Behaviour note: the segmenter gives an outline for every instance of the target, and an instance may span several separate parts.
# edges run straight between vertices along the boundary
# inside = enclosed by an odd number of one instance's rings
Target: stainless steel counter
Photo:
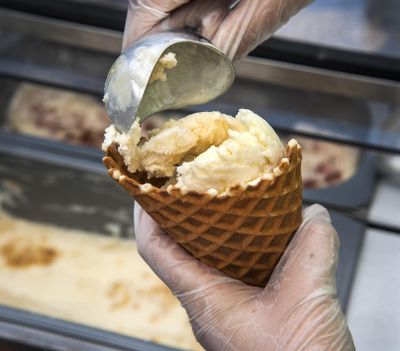
[[[400,344],[400,235],[375,229],[367,230],[354,281],[347,315],[349,326],[353,335],[357,350],[370,351],[380,350],[391,351],[399,350]],[[371,208],[369,218],[377,220],[386,219],[389,223],[400,226],[399,210],[400,186],[383,181],[379,185]]]
[[[399,351],[400,341],[400,277],[399,273],[400,261],[400,236],[377,230],[372,229],[367,231],[363,249],[360,257],[359,266],[354,282],[347,318],[357,350],[370,351],[382,350],[389,351]]]

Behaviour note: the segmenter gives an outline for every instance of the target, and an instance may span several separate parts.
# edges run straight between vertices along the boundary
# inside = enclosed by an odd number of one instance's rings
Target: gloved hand
[[[232,59],[238,59],[245,56],[260,43],[268,38],[280,27],[312,0],[184,0],[130,0],[124,34],[123,49],[127,48],[134,42],[146,34],[161,31],[190,27],[194,29],[201,35],[209,40]]]
[[[355,350],[353,340],[336,296],[336,285],[335,276],[339,243],[337,233],[331,224],[328,212],[322,206],[314,205],[304,210],[303,216],[304,220],[278,264],[268,284],[264,289],[247,285],[233,279],[195,259],[166,234],[159,227],[136,203],[134,214],[136,238],[139,251],[143,258],[179,299],[188,314],[196,337],[206,350],[288,350]]]

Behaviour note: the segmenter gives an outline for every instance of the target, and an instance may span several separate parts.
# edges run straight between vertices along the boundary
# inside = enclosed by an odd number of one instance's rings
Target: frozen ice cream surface
[[[7,116],[7,128],[19,133],[31,135],[37,137],[48,138],[70,143],[99,147],[102,141],[104,129],[108,124],[109,119],[103,105],[96,99],[90,95],[78,93],[62,89],[46,87],[41,85],[28,83],[21,83],[13,94],[6,112]]]
[[[120,155],[124,158],[124,162],[128,169],[132,172],[139,170],[141,170],[140,159],[139,160],[140,149],[138,145],[140,141],[141,135],[141,129],[138,122],[136,120],[128,133],[119,133],[116,128],[112,125],[105,129],[105,138],[102,147],[103,151],[107,150],[108,146],[115,142],[119,145],[118,152],[119,150]]]
[[[238,185],[245,185],[259,178],[264,174],[272,171],[284,156],[284,148],[278,136],[268,123],[262,118],[249,110],[241,109],[235,117],[216,112],[203,112],[193,114],[178,120],[171,120],[167,122],[160,128],[152,131],[148,140],[139,144],[140,138],[140,127],[138,123],[134,124],[128,134],[119,133],[113,126],[107,128],[105,140],[103,145],[104,151],[114,141],[119,144],[119,152],[123,157],[129,171],[133,173],[137,171],[146,171],[149,177],[170,177],[168,184],[173,184],[185,191],[210,192],[218,194],[224,193],[231,187]]]
[[[236,121],[241,124],[241,130],[228,130],[229,137],[219,146],[213,145],[190,162],[185,162],[177,168],[177,186],[182,187],[199,192],[205,192],[210,189],[214,189],[219,193],[223,192],[230,187],[240,184],[243,185],[260,177],[265,173],[270,171],[277,166],[284,155],[284,150],[281,142],[278,136],[266,121],[249,110],[241,109],[236,117]]]
[[[222,114],[218,112],[209,112],[205,113],[195,113],[179,120],[170,120],[164,124],[161,128],[151,131],[149,140],[139,146],[141,131],[139,124],[135,122],[130,130],[128,134],[120,133],[112,126],[106,129],[105,140],[103,146],[104,151],[114,141],[119,144],[119,152],[124,159],[129,171],[133,173],[137,171],[146,171],[152,177],[171,177],[175,175],[177,165],[184,161],[192,160],[198,155],[213,145],[219,145],[228,138],[228,130],[239,130],[243,126],[230,116]]]

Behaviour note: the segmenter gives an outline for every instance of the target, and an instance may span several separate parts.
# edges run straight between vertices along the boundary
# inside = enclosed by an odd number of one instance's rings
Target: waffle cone
[[[108,149],[103,161],[107,168],[109,175],[128,191],[146,212],[177,242],[199,260],[223,272],[231,277],[252,285],[265,286],[277,263],[301,222],[302,189],[301,172],[301,149],[295,140],[290,140],[286,150],[286,155],[272,173],[267,174],[259,181],[244,188],[238,186],[229,190],[229,194],[214,197],[206,193],[202,194],[194,192],[182,193],[180,189],[170,185],[167,189],[161,189],[155,184],[149,184],[142,173],[133,174],[127,171],[122,158],[118,152],[118,145],[112,144]]]

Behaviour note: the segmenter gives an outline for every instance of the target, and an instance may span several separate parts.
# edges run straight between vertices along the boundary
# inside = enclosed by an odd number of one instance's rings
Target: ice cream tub
[[[69,155],[69,165],[60,165],[60,159],[67,159],[65,154],[54,153],[45,157],[43,150],[33,150],[30,146],[29,157],[21,157],[3,150],[0,154],[0,310],[0,337],[25,340],[27,335],[39,346],[57,347],[61,344],[73,349],[120,350],[168,350],[177,349],[202,350],[194,337],[186,314],[179,302],[140,257],[136,249],[132,223],[132,201],[121,192],[104,173],[96,172],[96,165],[88,165],[82,168],[83,163]],[[13,150],[25,148],[21,143],[14,143]]]
[[[102,142],[105,127],[109,124],[108,116],[100,98],[87,94],[60,88],[2,78],[2,92],[0,96],[0,118],[2,127],[11,132],[39,138],[44,138],[70,144],[99,148]]]
[[[367,208],[371,199],[375,183],[376,169],[376,157],[370,152],[361,150],[357,148],[331,142],[298,136],[297,137],[303,148],[303,156],[302,173],[303,179],[304,195],[308,202],[316,202],[342,208],[353,209],[363,209]]]

